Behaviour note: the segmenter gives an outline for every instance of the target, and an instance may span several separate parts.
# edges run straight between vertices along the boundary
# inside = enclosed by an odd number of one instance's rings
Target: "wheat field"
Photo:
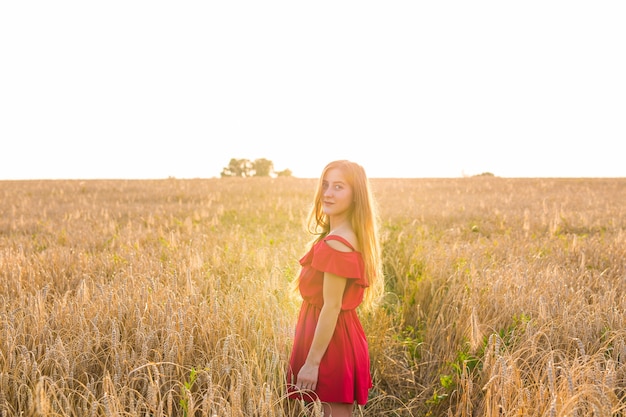
[[[302,225],[317,181],[293,178],[216,179],[0,181],[0,416],[249,416],[268,417],[317,415],[320,404],[303,404],[285,399],[285,372],[300,300],[294,286],[299,260],[310,240]],[[485,176],[453,179],[372,179],[379,207],[387,294],[375,311],[360,313],[370,346],[374,384],[368,404],[355,410],[358,416],[626,416],[626,179],[511,179]]]

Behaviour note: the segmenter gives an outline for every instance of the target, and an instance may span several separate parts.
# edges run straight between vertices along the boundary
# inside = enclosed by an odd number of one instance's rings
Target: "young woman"
[[[323,404],[325,416],[339,417],[352,415],[354,404],[364,405],[368,398],[368,393],[372,385],[368,345],[356,309],[363,302],[369,307],[382,292],[383,279],[375,209],[369,183],[363,168],[354,162],[342,160],[329,163],[323,170],[308,219],[308,231],[316,236],[310,249],[300,260],[301,268],[298,285],[303,300],[298,319],[288,373],[290,397],[310,401],[319,399]]]

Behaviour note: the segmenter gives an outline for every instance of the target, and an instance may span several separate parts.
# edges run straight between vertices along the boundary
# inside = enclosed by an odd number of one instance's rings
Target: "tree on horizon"
[[[227,177],[249,177],[253,176],[260,177],[270,177],[274,176],[279,177],[292,177],[292,172],[289,168],[281,171],[275,171],[273,162],[271,160],[264,158],[260,158],[255,160],[231,158],[227,167],[224,167],[220,175],[222,178]]]

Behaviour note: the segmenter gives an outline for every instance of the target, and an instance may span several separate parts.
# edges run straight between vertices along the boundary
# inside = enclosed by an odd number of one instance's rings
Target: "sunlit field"
[[[0,416],[220,416],[315,416],[320,406],[286,400],[285,372],[300,300],[294,286],[300,259],[312,237],[305,233],[304,220],[317,181],[291,178],[125,181],[0,181]],[[387,294],[375,311],[360,313],[370,346],[374,384],[368,405],[355,409],[355,416],[626,416],[626,179],[508,179],[486,176],[454,179],[372,179],[379,206]]]

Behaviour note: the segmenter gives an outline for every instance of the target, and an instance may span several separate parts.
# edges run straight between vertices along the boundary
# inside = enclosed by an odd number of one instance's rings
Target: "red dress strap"
[[[356,251],[355,249],[349,241],[343,237],[339,235],[328,235],[322,239],[325,241],[328,240],[335,240],[339,241],[343,243],[351,249],[352,251]]]

